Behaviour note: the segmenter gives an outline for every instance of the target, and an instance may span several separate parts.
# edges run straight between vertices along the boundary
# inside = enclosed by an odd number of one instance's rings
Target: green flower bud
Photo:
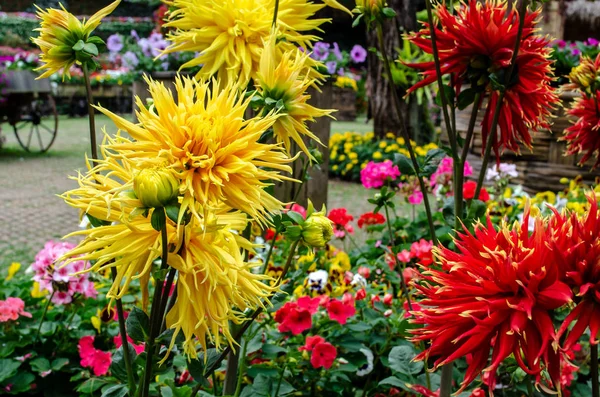
[[[325,211],[323,210],[320,212],[314,212],[307,218],[302,227],[302,240],[308,245],[312,247],[324,247],[330,240],[333,234],[333,230],[332,221],[325,216]]]
[[[158,168],[154,169],[143,169],[134,177],[133,184],[134,191],[137,197],[142,203],[144,207],[151,208],[156,208],[163,207],[170,203],[173,199],[177,197],[179,193],[179,181],[172,172],[164,168]]]

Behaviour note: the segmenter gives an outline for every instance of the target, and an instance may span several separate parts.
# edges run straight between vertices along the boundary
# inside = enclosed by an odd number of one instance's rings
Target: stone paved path
[[[8,124],[2,124],[2,134],[8,139],[0,153],[0,266],[15,260],[27,264],[49,239],[57,240],[79,228],[78,212],[65,204],[57,195],[75,187],[77,182],[68,179],[67,175],[76,175],[76,170],[84,168],[84,153],[89,150],[89,143],[87,119],[76,119],[60,118],[58,138],[48,153],[41,155],[31,155],[19,147]],[[357,218],[361,213],[372,209],[366,200],[372,194],[359,185],[343,182],[331,182],[328,208],[345,207]],[[114,132],[115,128],[106,117],[100,116],[97,120],[98,131],[106,124],[108,132]],[[351,123],[340,123],[336,128],[342,132],[351,127]]]

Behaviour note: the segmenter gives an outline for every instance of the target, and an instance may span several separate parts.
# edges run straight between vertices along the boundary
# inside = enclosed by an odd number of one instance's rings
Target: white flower
[[[351,284],[353,286],[359,286],[360,288],[364,288],[367,286],[367,282],[365,278],[361,275],[357,273],[357,274],[354,275]]]
[[[308,287],[312,293],[312,291],[319,293],[323,293],[327,285],[328,277],[328,272],[324,270],[318,270],[309,274],[307,279],[308,283]]]
[[[514,178],[518,177],[518,173],[516,169],[516,164],[500,163],[499,168],[500,172],[505,175]]]
[[[518,177],[518,173],[516,169],[516,164],[500,163],[499,165],[495,165],[491,167],[486,170],[486,180],[491,180],[498,181],[505,178],[509,179]]]
[[[361,352],[365,355],[367,362],[360,367],[356,372],[357,376],[364,376],[372,372],[372,371],[374,367],[373,363],[374,359],[374,356],[371,350],[367,348],[361,348],[360,351]]]

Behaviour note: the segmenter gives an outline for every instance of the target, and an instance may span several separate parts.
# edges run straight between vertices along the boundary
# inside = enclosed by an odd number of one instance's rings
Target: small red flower
[[[370,270],[369,268],[364,266],[360,266],[358,269],[358,273],[366,279],[368,279],[370,276]]]
[[[381,298],[377,295],[372,295],[371,298],[371,305],[373,308],[376,302],[380,302],[381,300]]]
[[[426,239],[422,239],[417,242],[415,242],[411,245],[410,254],[412,258],[417,258],[419,263],[424,266],[430,266],[433,262],[433,252],[432,254],[433,245],[432,241],[424,240]]]
[[[466,200],[470,200],[474,198],[477,184],[475,181],[468,181],[464,183],[463,190],[463,198]],[[484,202],[491,200],[489,194],[483,186],[480,191],[478,199]]]
[[[297,301],[298,307],[301,309],[306,309],[311,315],[316,313],[317,312],[319,307],[320,299],[319,297],[311,298],[307,296],[303,296],[305,297],[300,297]]]
[[[278,328],[279,332],[290,332],[295,336],[312,327],[312,315],[307,309],[299,308],[297,302],[288,302],[275,313],[275,321],[279,323]]]
[[[339,208],[329,211],[328,217],[334,224],[334,235],[338,238],[344,238],[346,233],[346,232],[351,234],[355,232],[351,224],[348,223],[354,219],[353,215],[348,214],[346,208]]]
[[[394,294],[388,293],[384,295],[383,301],[384,305],[391,306],[393,302],[393,295]]]
[[[327,305],[327,309],[330,319],[334,320],[343,325],[347,322],[348,318],[355,316],[356,310],[353,300],[350,304],[346,304],[336,299],[331,299]]]
[[[358,290],[355,295],[355,299],[358,300],[362,300],[366,298],[366,291],[363,287],[363,289]]]
[[[359,228],[363,228],[363,226],[382,224],[386,221],[385,217],[380,213],[378,213],[368,212],[361,215],[358,220],[358,226]]]
[[[351,293],[344,293],[344,295],[342,297],[342,303],[345,305],[354,307],[355,305],[355,300]]]
[[[412,267],[406,267],[403,272],[403,276],[406,284],[408,285],[411,281],[415,279],[417,280],[421,277],[419,271]]]
[[[337,356],[337,351],[334,346],[327,342],[323,342],[315,345],[312,351],[311,360],[310,360],[313,367],[316,368],[325,367],[323,368],[328,369],[331,367]]]
[[[320,344],[321,343],[325,343],[325,339],[318,335],[314,335],[316,336],[307,336],[306,339],[305,345],[298,348],[299,351],[307,351],[312,352],[316,345]]]

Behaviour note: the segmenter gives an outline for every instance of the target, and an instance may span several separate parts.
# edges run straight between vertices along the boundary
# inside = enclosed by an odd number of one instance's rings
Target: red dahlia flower
[[[576,117],[577,121],[571,126],[565,130],[565,135],[560,139],[567,142],[566,155],[575,155],[585,153],[580,160],[578,164],[582,165],[593,155],[597,158],[593,168],[600,166],[600,160],[598,156],[600,152],[600,108],[598,105],[598,98],[600,91],[596,91],[595,97],[585,93],[580,97],[574,100],[567,112],[568,115]]]
[[[550,313],[571,300],[571,292],[568,286],[561,281],[558,267],[549,265],[555,262],[555,253],[547,243],[548,234],[541,218],[536,221],[533,233],[529,234],[529,215],[526,211],[522,225],[515,224],[512,228],[503,223],[497,232],[489,218],[486,225],[477,223],[474,234],[467,232],[458,235],[456,242],[458,253],[442,247],[435,251],[442,270],[428,269],[422,275],[424,282],[415,286],[424,296],[420,303],[422,309],[411,312],[415,317],[414,322],[423,325],[414,331],[413,341],[430,341],[430,347],[416,357],[420,359],[432,358],[436,367],[470,354],[470,359],[462,385],[461,392],[483,371],[488,371],[490,390],[494,387],[496,370],[503,360],[512,354],[521,368],[529,374],[539,374],[544,361],[553,380],[558,380],[560,373],[560,360],[552,345],[556,337]],[[492,353],[489,365],[490,348]]]
[[[452,83],[459,92],[462,85],[468,83],[479,91],[483,90],[490,93],[490,97],[482,125],[482,135],[484,144],[490,132],[493,114],[498,98],[498,94],[490,79],[490,74],[508,71],[513,53],[519,24],[518,12],[512,7],[509,11],[505,1],[489,0],[482,3],[476,0],[468,0],[455,15],[451,14],[445,5],[440,2],[436,7],[436,13],[440,24],[435,28],[442,74],[451,74]],[[533,12],[528,11],[525,17],[522,39],[514,71],[518,77],[508,85],[499,116],[499,140],[493,145],[497,154],[500,147],[519,152],[518,142],[523,142],[526,146],[531,147],[531,137],[529,131],[548,127],[546,120],[558,98],[550,86],[552,79],[549,40],[541,36],[535,34],[535,22],[541,11],[537,10]],[[434,61],[408,65],[423,72],[424,79],[409,89],[408,93],[437,81]],[[424,24],[424,28],[409,39],[427,53],[432,54],[429,24]]]
[[[574,213],[569,216],[561,215],[556,212],[549,226],[553,233],[552,243],[561,259],[557,261],[565,278],[564,281],[570,286],[573,291],[577,305],[565,319],[558,332],[558,337],[568,334],[563,343],[563,349],[568,350],[573,347],[586,329],[590,328],[590,341],[593,345],[598,343],[598,334],[600,330],[600,239],[600,213],[598,209],[598,204],[594,196],[590,195],[588,199],[591,205],[589,210],[581,219]],[[569,330],[569,326],[574,322],[573,327]]]
[[[334,346],[327,342],[323,342],[315,345],[312,351],[311,359],[310,360],[313,367],[316,368],[325,367],[323,368],[328,369],[331,367],[337,356],[337,351]]]
[[[385,223],[386,219],[381,213],[377,213],[369,212],[361,215],[358,220],[358,227],[362,229],[364,225],[372,225],[381,224]]]

